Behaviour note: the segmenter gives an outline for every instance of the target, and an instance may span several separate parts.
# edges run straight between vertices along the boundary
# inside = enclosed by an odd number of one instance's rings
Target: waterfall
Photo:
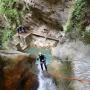
[[[37,90],[57,90],[56,87],[55,83],[54,83],[52,78],[51,78],[47,72],[44,73],[41,69],[39,64],[38,66],[39,72],[38,74],[39,86]],[[46,74],[46,75],[45,76],[45,74]]]

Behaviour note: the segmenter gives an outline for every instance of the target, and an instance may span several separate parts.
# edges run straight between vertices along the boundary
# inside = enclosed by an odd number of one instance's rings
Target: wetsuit
[[[26,31],[24,27],[23,26],[19,26],[17,29],[17,32],[20,33],[26,33]]]
[[[43,64],[47,72],[46,60],[45,56],[41,54],[40,56],[39,54],[40,63],[42,71],[43,69]]]

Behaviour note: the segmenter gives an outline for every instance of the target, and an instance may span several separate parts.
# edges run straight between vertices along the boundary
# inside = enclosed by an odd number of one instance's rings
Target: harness
[[[46,61],[45,58],[45,56],[43,55],[40,55],[39,57],[41,63],[42,61],[42,63]]]

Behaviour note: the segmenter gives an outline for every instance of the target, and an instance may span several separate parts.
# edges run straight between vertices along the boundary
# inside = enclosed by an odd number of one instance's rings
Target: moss
[[[1,50],[3,46],[5,46],[7,40],[8,42],[9,38],[10,40],[13,34],[14,32],[15,34],[15,28],[16,30],[17,26],[22,25],[24,19],[23,19],[26,13],[28,13],[30,11],[30,7],[27,7],[23,1],[13,0],[0,0],[0,13],[4,18],[5,19],[5,23],[6,25],[2,28],[0,28],[0,38],[1,36],[0,41],[1,48],[0,48]]]
[[[69,32],[73,30],[77,30],[75,29],[82,30],[84,28],[83,25],[83,23],[82,23],[85,17],[85,13],[87,4],[86,0],[77,0],[73,8],[73,11],[67,26],[67,30],[65,31]]]
[[[72,77],[73,74],[73,67],[72,67],[72,62],[66,59],[65,61],[63,61],[62,65],[60,65],[60,67],[58,67],[58,70],[55,70],[55,68],[57,68],[56,65],[54,65],[54,68],[51,67],[48,67],[49,68],[49,72],[54,77],[55,83],[57,87],[59,90],[74,90],[74,87],[73,87],[73,81],[72,80],[65,79],[65,78]],[[54,62],[53,62],[54,63]],[[53,71],[52,70],[53,70]],[[64,77],[65,77],[65,78]]]
[[[90,44],[90,32],[86,32],[85,30],[86,28],[86,24],[85,23],[87,20],[86,16],[87,14],[87,9],[90,5],[90,0],[76,0],[75,4],[73,8],[73,10],[69,19],[67,23],[66,30],[66,31],[68,34],[70,38],[70,35],[74,37],[73,32],[76,32],[74,33],[78,35],[75,35],[78,37],[75,37],[75,39],[78,38],[84,42],[86,44]]]
[[[87,31],[83,32],[82,31],[82,35],[81,40],[86,44],[90,44],[90,32],[85,32]]]
[[[67,78],[71,77],[75,74],[73,73],[72,60],[71,59],[67,57],[65,60],[65,62],[64,60],[60,69],[61,75],[63,76],[59,79],[58,84],[59,82],[59,88],[63,90],[74,90],[73,83],[73,81],[68,79],[64,79]]]
[[[11,40],[14,33],[13,30],[9,29],[4,29],[1,36],[1,50],[3,47],[3,50],[6,44],[7,44],[9,40]]]

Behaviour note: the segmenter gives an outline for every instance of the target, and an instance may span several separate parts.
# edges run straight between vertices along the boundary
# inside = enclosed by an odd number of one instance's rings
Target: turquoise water
[[[52,58],[51,52],[50,49],[42,48],[29,48],[26,50],[24,51],[28,53],[31,55],[33,55],[37,57],[37,59],[40,52],[45,55],[46,59],[46,63],[49,64],[51,62]],[[36,64],[39,64],[39,60],[36,60]]]

